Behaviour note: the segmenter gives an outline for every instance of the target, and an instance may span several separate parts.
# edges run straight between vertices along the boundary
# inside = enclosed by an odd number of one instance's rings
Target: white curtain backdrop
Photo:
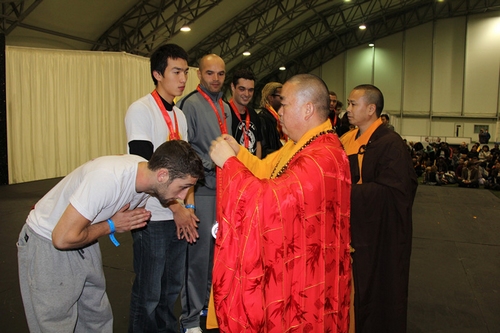
[[[132,102],[153,90],[154,86],[150,74],[149,59],[124,53],[118,53],[25,48],[21,47],[6,47],[6,82],[9,179],[9,184],[64,176],[83,163],[98,156],[126,153],[126,137],[124,125],[124,117],[128,107]],[[185,93],[192,91],[197,86],[196,69],[190,69],[190,78]]]

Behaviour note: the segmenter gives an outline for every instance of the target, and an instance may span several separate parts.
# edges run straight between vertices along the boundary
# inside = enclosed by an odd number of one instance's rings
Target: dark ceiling
[[[278,81],[283,82],[294,74],[309,72],[346,50],[434,20],[500,10],[500,0],[350,0],[289,0],[281,1],[259,0],[141,0],[48,0],[10,1],[0,0],[1,11],[0,24],[1,33],[5,34],[7,45],[40,46],[100,51],[121,51],[148,57],[155,48],[166,42],[172,42],[180,45],[188,51],[191,66],[197,66],[198,59],[209,52],[219,54],[226,62],[229,75],[234,68],[249,67],[253,70],[260,82]],[[189,33],[181,32],[180,27],[188,23],[193,28]],[[252,53],[247,58],[241,54],[247,50]],[[358,29],[362,22],[368,27],[364,30]],[[279,66],[285,66],[287,71],[280,71]]]

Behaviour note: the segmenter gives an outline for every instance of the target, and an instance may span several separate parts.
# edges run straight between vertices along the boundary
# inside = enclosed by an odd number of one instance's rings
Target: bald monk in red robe
[[[303,74],[292,77],[282,88],[282,106],[279,110],[281,125],[290,140],[280,149],[261,160],[242,149],[231,136],[219,137],[212,145],[210,154],[214,162],[220,167],[220,199],[218,203],[221,207],[214,259],[213,278],[213,295],[220,332],[348,332],[349,315],[351,267],[349,250],[350,236],[349,226],[350,203],[350,176],[348,159],[328,119],[329,91],[322,80],[313,75]]]

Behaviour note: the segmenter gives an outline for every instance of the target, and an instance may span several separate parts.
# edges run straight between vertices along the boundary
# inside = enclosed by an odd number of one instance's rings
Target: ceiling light
[[[180,29],[180,31],[187,32],[191,31],[191,28],[186,24],[184,24]]]
[[[249,56],[252,54],[248,51],[244,51],[246,52],[243,52],[243,56]]]
[[[359,27],[360,30],[365,30],[366,29],[366,25],[365,24],[361,24]]]
[[[368,46],[370,47],[374,47],[374,43],[369,43]]]
[[[279,66],[279,70],[283,71],[287,69],[286,68],[285,66],[281,66],[280,68]]]

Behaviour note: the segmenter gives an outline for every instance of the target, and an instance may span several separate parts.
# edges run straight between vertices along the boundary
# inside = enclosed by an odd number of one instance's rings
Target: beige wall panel
[[[460,137],[470,138],[472,142],[478,142],[478,133],[474,133],[474,127],[477,125],[483,126],[487,126],[491,135],[490,143],[495,142],[496,140],[496,121],[485,119],[479,119],[449,118],[441,118],[437,117],[433,119],[431,125],[431,136],[450,137],[456,137],[456,125],[459,124],[463,127],[463,130],[458,132]]]
[[[346,98],[344,90],[345,85],[344,80],[345,59],[346,53],[341,54],[321,66],[321,76],[327,85],[329,89],[333,91],[337,94],[338,100],[340,100],[345,104]]]
[[[430,120],[427,118],[402,118],[400,121],[401,130],[400,128],[399,132],[401,135],[412,136],[420,136],[427,135],[430,130]]]
[[[430,109],[431,76],[432,56],[432,23],[428,23],[406,31],[405,36],[404,63],[403,112],[415,112],[420,114],[429,113]]]
[[[434,118],[431,124],[431,128],[430,135],[432,136],[436,136],[441,137],[444,141],[443,137],[454,137],[455,135],[455,129],[454,122],[451,121],[447,119],[438,119]]]
[[[478,133],[474,133],[474,129],[475,125],[481,125],[479,126],[487,125],[491,136],[489,143],[493,143],[491,142],[496,142],[498,139],[496,135],[496,130],[497,126],[496,122],[492,120],[470,119],[466,121],[465,120],[464,129],[464,136],[469,137],[471,138],[473,142],[479,142]]]
[[[384,112],[394,115],[399,115],[401,107],[402,79],[402,51],[403,33],[398,33],[375,42],[375,55],[374,78],[374,84],[381,90],[384,95],[384,99],[385,103]]]
[[[460,17],[436,21],[434,33],[434,52],[432,94],[432,109],[433,115],[460,115],[462,111],[462,88],[464,80],[465,45],[466,21],[466,17]]]
[[[372,83],[373,65],[373,48],[364,45],[347,51],[346,78],[346,91],[347,97],[354,86],[361,84]]]
[[[497,12],[492,14],[474,15],[469,17],[468,22],[466,49],[466,57],[465,61],[466,65],[464,91],[464,114],[470,116],[476,115],[487,116],[493,116],[497,115],[498,109],[499,75],[500,69],[500,17]]]

